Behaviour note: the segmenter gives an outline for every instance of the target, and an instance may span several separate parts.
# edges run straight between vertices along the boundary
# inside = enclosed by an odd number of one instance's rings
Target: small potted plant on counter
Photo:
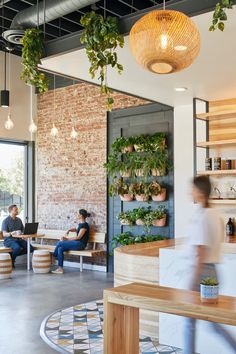
[[[110,196],[119,195],[121,200],[124,201],[128,202],[133,200],[133,195],[131,191],[130,192],[130,188],[129,184],[125,183],[123,179],[119,179],[110,185],[109,192]]]
[[[167,200],[166,199],[166,188],[162,188],[158,182],[156,181],[152,181],[149,186],[149,189],[152,200],[155,201],[159,202]]]
[[[150,192],[149,188],[149,184],[148,184],[144,182],[139,182],[141,183],[136,183],[132,184],[132,190],[136,200],[140,202],[147,202],[149,200]]]
[[[151,211],[152,226],[160,227],[164,227],[166,224],[166,211],[164,206],[160,206],[156,209]]]
[[[128,212],[121,212],[117,215],[117,219],[119,220],[122,225],[133,226],[134,224],[133,220],[132,219],[132,212],[130,211],[126,211]]]
[[[217,303],[219,294],[219,284],[216,278],[203,278],[200,284],[200,290],[201,302],[208,303]]]

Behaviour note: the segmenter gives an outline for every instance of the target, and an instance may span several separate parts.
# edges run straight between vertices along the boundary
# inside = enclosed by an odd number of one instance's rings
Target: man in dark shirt
[[[4,246],[11,248],[12,248],[13,251],[11,255],[12,257],[13,268],[15,261],[16,257],[20,255],[27,254],[27,242],[21,238],[17,238],[13,237],[24,232],[24,227],[22,222],[20,218],[16,216],[19,214],[19,213],[17,205],[10,205],[8,209],[9,213],[9,216],[3,220],[2,225],[2,229],[4,240]],[[32,245],[30,251],[33,252],[33,248]]]

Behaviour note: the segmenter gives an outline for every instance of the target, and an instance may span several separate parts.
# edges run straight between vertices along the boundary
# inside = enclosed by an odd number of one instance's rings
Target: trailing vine
[[[92,78],[94,78],[96,73],[99,72],[99,79],[101,83],[101,92],[107,95],[107,109],[111,111],[114,101],[111,95],[112,91],[107,85],[107,68],[110,66],[117,69],[118,73],[121,74],[123,70],[123,66],[118,61],[117,53],[115,51],[118,46],[123,48],[124,44],[124,37],[119,33],[118,22],[117,18],[113,17],[108,17],[104,20],[103,16],[92,11],[87,13],[81,18],[80,22],[84,29],[83,33],[80,40],[82,44],[85,44],[86,51],[90,64],[89,72]]]
[[[217,3],[213,14],[212,24],[209,29],[209,31],[213,32],[214,31],[218,28],[220,31],[224,31],[225,25],[225,23],[223,22],[227,21],[227,17],[226,10],[228,9],[232,9],[233,7],[233,0],[221,0],[221,2]]]
[[[38,68],[38,64],[41,64],[41,59],[43,55],[44,47],[43,36],[41,31],[37,28],[32,28],[26,30],[22,39],[21,38],[21,42],[23,46],[22,51],[22,58],[23,70],[21,74],[21,79],[27,84],[35,86],[41,93],[48,91],[48,80],[43,72],[40,72],[40,69]]]

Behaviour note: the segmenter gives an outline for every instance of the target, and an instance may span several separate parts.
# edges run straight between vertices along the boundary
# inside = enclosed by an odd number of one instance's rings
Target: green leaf
[[[224,31],[224,28],[225,26],[223,22],[219,22],[218,24],[218,28],[220,31]]]
[[[209,29],[210,32],[214,32],[216,28],[215,27],[214,25],[211,25]]]

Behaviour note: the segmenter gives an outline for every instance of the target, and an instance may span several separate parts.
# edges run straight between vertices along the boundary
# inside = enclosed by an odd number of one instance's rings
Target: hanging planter
[[[209,29],[209,31],[213,32],[214,31],[217,29],[221,30],[219,31],[224,31],[225,25],[225,21],[227,21],[227,18],[226,9],[233,9],[233,5],[234,1],[232,0],[220,0],[222,1],[217,3],[214,11],[212,20],[212,24]]]
[[[99,74],[99,79],[101,83],[101,92],[107,95],[107,109],[111,111],[114,100],[111,96],[112,92],[107,85],[107,68],[109,67],[116,68],[119,74],[121,74],[123,70],[123,66],[118,63],[118,59],[116,51],[115,51],[118,46],[123,48],[124,44],[124,37],[119,33],[118,22],[117,18],[113,17],[107,17],[105,20],[103,16],[92,11],[87,13],[81,18],[80,22],[84,29],[83,33],[80,40],[82,44],[85,44],[86,53],[90,63],[90,67],[89,72],[93,80],[97,71]]]
[[[37,28],[32,28],[26,30],[21,40],[21,44],[23,45],[22,52],[22,58],[23,70],[21,74],[21,78],[26,84],[35,86],[34,87],[41,93],[48,91],[48,84],[49,84],[48,80],[43,72],[41,72],[37,65],[41,64],[41,59],[43,55],[44,47],[43,35],[41,31]]]

